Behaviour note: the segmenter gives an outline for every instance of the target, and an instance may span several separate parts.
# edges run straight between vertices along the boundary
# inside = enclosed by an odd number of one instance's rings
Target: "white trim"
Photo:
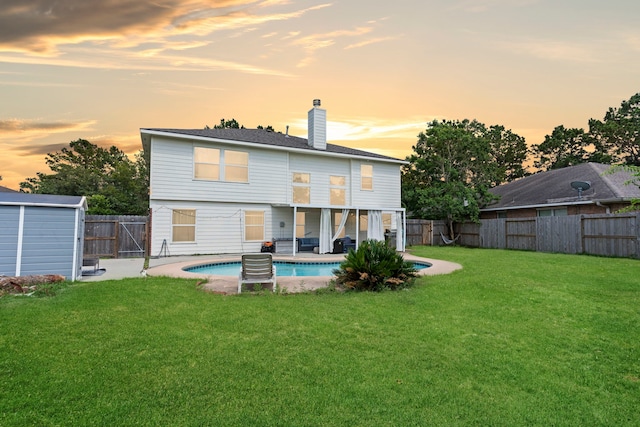
[[[19,220],[18,229],[18,238],[16,250],[16,271],[15,276],[20,276],[21,272],[22,251],[23,245],[24,223],[24,214],[25,206],[20,206]]]
[[[72,274],[71,281],[75,281],[77,279],[78,255],[79,246],[78,233],[79,209],[75,209],[75,217],[74,238],[73,253]]]
[[[73,204],[51,203],[29,202],[20,202],[0,201],[0,205],[12,206],[49,207],[73,208],[75,209],[82,208],[86,208],[86,199],[83,195],[80,202],[74,205]]]

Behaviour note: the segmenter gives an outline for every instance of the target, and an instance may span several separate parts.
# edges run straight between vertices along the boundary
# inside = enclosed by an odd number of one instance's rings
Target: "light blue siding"
[[[14,276],[16,271],[16,263],[19,220],[20,206],[0,206],[0,275]]]
[[[293,236],[292,174],[296,172],[309,173],[310,200],[308,205],[295,205],[307,212],[305,231],[309,236],[319,236],[320,208],[333,208],[336,212],[345,207],[364,215],[369,210],[395,211],[401,209],[400,163],[376,159],[355,158],[318,151],[304,152],[215,141],[189,140],[162,135],[152,135],[149,149],[151,157],[150,174],[150,207],[153,213],[151,241],[151,256],[161,255],[161,249],[168,255],[179,255],[251,252],[260,250],[261,242],[247,242],[243,240],[242,211],[247,209],[265,211],[265,240]],[[249,177],[246,183],[200,180],[193,177],[193,146],[246,151],[249,156]],[[171,209],[196,209],[196,242],[172,242]],[[330,206],[330,176],[343,176],[345,180],[345,206]],[[360,168],[362,163],[373,164],[373,191],[361,191]],[[367,236],[365,231],[359,231],[356,215],[350,215],[344,232],[353,238],[357,236],[361,239]]]
[[[227,202],[246,203],[260,202],[265,203],[284,203],[287,199],[288,181],[288,156],[286,152],[267,150],[258,148],[231,146],[219,143],[203,143],[195,144],[158,137],[154,137],[152,146],[151,167],[151,199],[159,199],[200,201],[223,200]],[[249,156],[249,182],[243,183],[193,179],[193,145],[224,149],[230,149],[247,152]]]
[[[63,275],[69,279],[73,277],[73,267],[75,224],[75,210],[71,209],[51,207],[32,207],[26,206],[24,214],[24,223],[22,253],[21,275],[50,274],[58,274]]]

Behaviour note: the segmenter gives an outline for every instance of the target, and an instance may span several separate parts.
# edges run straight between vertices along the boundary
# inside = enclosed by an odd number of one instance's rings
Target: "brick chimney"
[[[308,113],[308,144],[315,149],[326,150],[326,110],[320,108],[321,103],[320,99],[313,99],[313,108]]]

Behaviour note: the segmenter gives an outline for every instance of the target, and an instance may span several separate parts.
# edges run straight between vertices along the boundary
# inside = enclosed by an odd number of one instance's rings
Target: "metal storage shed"
[[[85,197],[79,196],[65,196],[21,193],[0,192],[0,275],[11,276],[21,276],[45,274],[59,274],[72,281],[81,278],[82,268],[84,233],[84,222],[87,205]]]

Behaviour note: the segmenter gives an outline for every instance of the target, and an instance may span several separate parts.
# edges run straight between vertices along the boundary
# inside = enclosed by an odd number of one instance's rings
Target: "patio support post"
[[[359,208],[356,208],[355,212],[356,218],[356,224],[355,243],[355,247],[357,251],[359,244],[359,232],[360,224],[359,226],[360,218],[359,212],[360,212]]]
[[[297,247],[296,237],[297,221],[296,223],[297,215],[297,206],[294,206],[293,213],[293,226],[292,251],[292,255],[295,256]]]

